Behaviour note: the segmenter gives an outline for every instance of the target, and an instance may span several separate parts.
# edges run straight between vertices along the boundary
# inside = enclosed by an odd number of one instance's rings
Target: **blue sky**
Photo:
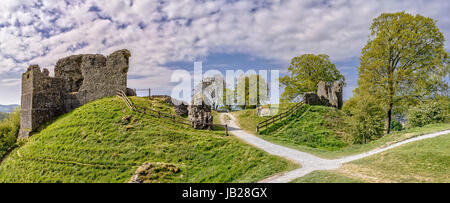
[[[193,70],[193,61],[203,61],[203,69],[277,69],[285,73],[292,57],[307,53],[328,54],[339,70],[345,75],[348,84],[344,91],[344,97],[349,98],[356,84],[360,52],[367,40],[372,19],[384,12],[405,11],[414,14],[420,14],[435,19],[446,39],[450,39],[450,1],[403,0],[393,1],[356,1],[334,0],[327,1],[293,0],[220,0],[212,1],[188,0],[166,1],[158,0],[144,1],[120,0],[98,1],[85,0],[81,1],[39,0],[2,0],[0,7],[0,104],[20,103],[20,76],[30,64],[37,64],[52,71],[57,59],[74,54],[91,53],[109,54],[116,50],[125,48],[131,51],[128,86],[136,88],[152,88],[154,94],[170,94],[171,88],[177,84],[169,82],[172,70],[179,69]],[[445,44],[448,51],[449,42]]]

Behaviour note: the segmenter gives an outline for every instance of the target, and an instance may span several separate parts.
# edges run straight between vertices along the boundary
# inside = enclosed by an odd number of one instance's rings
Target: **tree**
[[[363,98],[360,94],[358,97],[354,97],[351,101],[351,103],[346,103],[345,108],[346,112],[349,116],[347,122],[349,125],[349,130],[354,142],[360,144],[365,144],[369,141],[376,139],[382,135],[384,129],[382,120],[384,116],[383,110],[380,104],[378,99],[369,95],[365,95]]]
[[[409,105],[427,97],[431,97],[436,93],[448,90],[448,85],[444,79],[449,72],[449,68],[448,63],[449,59],[448,54],[444,48],[444,37],[435,24],[435,20],[419,15],[414,16],[403,12],[382,14],[374,19],[370,28],[371,34],[366,46],[362,49],[361,63],[359,69],[358,90],[368,95],[373,95],[377,97],[384,106],[386,114],[385,118],[386,122],[385,127],[387,134],[390,128],[393,110],[396,108],[400,109],[406,105]]]
[[[406,125],[408,128],[417,127],[421,127],[432,123],[436,123],[445,122],[447,118],[446,119],[447,116],[443,110],[441,104],[433,100],[429,100],[431,101],[425,101],[418,105],[409,109],[406,115],[407,116],[407,120]]]
[[[344,76],[337,70],[335,66],[330,60],[328,55],[321,54],[319,55],[309,54],[305,54],[298,57],[294,57],[291,61],[291,64],[288,69],[290,75],[285,76],[280,78],[280,83],[285,86],[285,90],[282,94],[282,99],[286,101],[294,100],[299,96],[307,92],[316,92],[318,83],[321,81],[329,82],[340,81],[338,80],[345,81]]]
[[[7,151],[11,150],[14,146],[16,142],[19,131],[20,125],[20,107],[17,107],[14,111],[8,114],[8,117],[0,121],[0,157],[3,157]]]
[[[251,108],[255,108],[264,104],[268,101],[268,85],[265,79],[259,75],[255,74],[250,75],[244,75],[240,76],[237,80],[236,87],[235,86],[236,103],[244,109]]]
[[[6,113],[0,112],[0,121],[8,117],[8,114]]]

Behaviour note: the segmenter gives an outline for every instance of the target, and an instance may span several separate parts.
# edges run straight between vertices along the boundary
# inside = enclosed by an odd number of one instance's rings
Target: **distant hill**
[[[19,106],[20,105],[15,104],[7,105],[1,105],[0,103],[0,112],[4,112],[8,113],[13,111],[13,110]]]

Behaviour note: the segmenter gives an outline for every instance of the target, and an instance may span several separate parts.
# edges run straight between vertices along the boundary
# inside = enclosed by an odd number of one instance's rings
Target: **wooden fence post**
[[[228,136],[228,128],[227,124],[225,124],[226,132],[226,136]]]
[[[149,93],[148,97],[150,101],[151,98],[151,88],[148,89],[148,95]]]

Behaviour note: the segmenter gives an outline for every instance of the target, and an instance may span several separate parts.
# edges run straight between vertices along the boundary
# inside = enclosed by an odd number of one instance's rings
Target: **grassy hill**
[[[244,110],[233,112],[231,113],[239,120],[239,124],[242,129],[246,131],[251,133],[256,134],[256,124],[265,120],[271,118],[271,116],[263,117],[258,116],[257,111],[256,109],[246,109],[248,110]],[[284,103],[279,105],[279,113],[287,111],[290,108],[296,104],[294,103]]]
[[[418,128],[414,128],[386,135],[379,139],[366,144],[353,144],[349,135],[346,133],[345,114],[341,111],[331,107],[319,106],[310,106],[306,105],[292,116],[283,120],[268,128],[260,132],[259,136],[265,140],[292,148],[314,154],[320,157],[332,159],[368,151],[385,145],[389,145],[403,140],[424,134],[450,129],[450,123],[433,124]],[[234,114],[238,120],[241,127],[246,126],[247,129],[257,128],[255,123],[248,120],[264,120],[256,115],[256,110],[248,110],[244,113],[237,112]]]
[[[274,140],[290,145],[301,146],[330,151],[335,151],[346,147],[349,143],[348,137],[345,132],[345,114],[337,109],[323,106],[313,106],[305,105],[302,109],[292,116],[284,121],[286,123],[280,122],[284,125],[274,125],[276,129],[269,129],[272,127],[269,127],[268,132],[264,131],[261,132],[261,136],[266,139]]]
[[[9,154],[7,158],[0,164],[0,182],[128,182],[138,166],[146,162],[154,162],[172,164],[179,168],[179,172],[171,175],[154,176],[154,182],[254,182],[280,172],[299,167],[289,161],[268,154],[244,143],[231,136],[226,136],[223,131],[200,131],[165,120],[130,111],[119,98],[106,98],[89,103],[57,119],[53,122],[42,128],[40,132],[34,135]],[[173,112],[173,108],[160,101],[150,101],[144,98],[132,98],[133,103],[167,112]]]
[[[450,134],[406,144],[396,148],[368,157],[345,164],[337,170],[331,171],[317,171],[295,180],[294,182],[403,182],[415,183],[417,182],[440,183],[446,183],[450,182]]]

